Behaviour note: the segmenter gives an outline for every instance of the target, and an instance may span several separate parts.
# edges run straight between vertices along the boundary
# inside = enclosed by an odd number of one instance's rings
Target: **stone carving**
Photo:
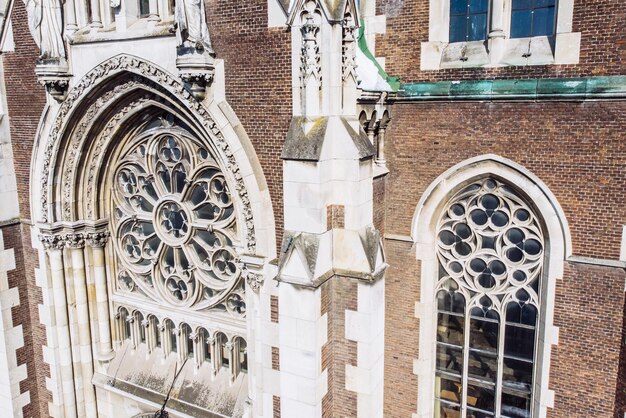
[[[148,79],[142,82],[151,80],[162,90],[174,95],[186,106],[192,110],[209,133],[218,150],[223,154],[227,169],[234,180],[234,187],[238,194],[242,205],[244,222],[243,226],[246,232],[246,248],[253,253],[256,246],[252,211],[243,180],[233,154],[219,129],[204,106],[194,98],[184,86],[173,77],[162,70],[133,56],[121,55],[112,58],[93,69],[69,92],[66,99],[60,106],[57,117],[54,122],[44,148],[42,172],[40,180],[41,200],[41,222],[50,222],[49,211],[49,197],[53,192],[49,184],[51,163],[58,149],[59,138],[64,132],[66,123],[84,95],[96,85],[100,84],[111,75],[123,71],[128,71],[136,73]],[[89,177],[88,181],[92,181],[99,159],[92,159],[89,163]],[[87,193],[93,193],[94,185],[93,181]],[[87,216],[91,218],[95,215],[92,210]],[[104,150],[104,142],[99,150]]]
[[[311,76],[319,83],[321,83],[321,70],[320,61],[319,42],[318,37],[320,29],[316,7],[314,2],[308,2],[302,18],[303,23],[301,29],[302,37],[300,77],[301,75],[302,86],[306,85]]]
[[[345,82],[351,76],[353,80],[356,84],[356,26],[353,18],[350,13],[346,13],[343,24],[342,55],[342,78]]]
[[[233,290],[240,285],[241,273],[234,245],[237,235],[236,215],[229,185],[209,150],[176,125],[153,130],[151,135],[135,145],[121,161],[115,170],[113,190],[114,212],[111,219],[115,230],[115,242],[120,261],[120,279],[127,291],[135,287],[128,282],[130,278],[146,295],[160,303],[197,310],[214,308],[221,305],[234,314],[245,314],[244,298]]]
[[[63,38],[63,19],[62,4],[60,0],[27,0],[26,5],[28,16],[28,23],[31,34],[40,50],[39,62],[44,62],[52,60],[59,61],[65,61],[66,56]]]
[[[178,47],[189,48],[205,52],[212,55],[214,52],[212,48],[207,25],[204,0],[176,0],[175,13],[175,26],[178,44]]]
[[[264,277],[260,274],[251,272],[246,269],[242,273],[243,277],[244,276],[249,288],[256,292],[258,292],[264,282]]]
[[[103,232],[87,233],[86,238],[87,244],[92,247],[101,248],[105,246],[111,234],[107,231],[101,231]]]
[[[69,233],[65,235],[64,235],[63,239],[66,247],[74,249],[83,248],[85,244],[85,239],[83,235],[79,233]]]
[[[65,242],[61,235],[53,234],[40,234],[39,239],[43,245],[46,250],[61,250],[64,248]]]

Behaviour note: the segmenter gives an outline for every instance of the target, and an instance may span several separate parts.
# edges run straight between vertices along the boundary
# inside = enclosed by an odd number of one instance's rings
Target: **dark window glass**
[[[531,400],[529,394],[523,394],[504,389],[502,395],[501,414],[509,418],[531,418]]]
[[[139,7],[140,17],[145,17],[149,15],[149,0],[139,0]]]
[[[473,348],[496,353],[498,345],[498,339],[499,325],[497,322],[489,321],[473,318],[470,319],[470,347]]]
[[[436,365],[437,370],[455,374],[461,375],[462,371],[463,357],[463,351],[459,348],[437,344]]]
[[[474,41],[486,39],[487,32],[488,0],[451,0],[450,7],[450,21],[449,42],[455,42]]]
[[[170,335],[171,351],[173,352],[177,352],[178,348],[177,346],[177,342],[176,333],[174,329],[170,329]]]
[[[437,296],[438,298],[438,307],[439,311],[455,313],[464,314],[465,310],[465,299],[463,295],[459,292],[450,292],[443,290],[438,292]]]
[[[154,327],[155,331],[155,337],[156,347],[160,347],[159,348],[162,346],[161,339],[161,331],[159,328],[158,322],[155,321]]]
[[[505,355],[503,363],[503,388],[506,388],[525,393],[530,393],[532,382],[532,370],[533,372],[532,362],[508,358]]]
[[[445,401],[441,401],[437,399],[435,405],[435,409],[438,413],[438,417],[453,418],[461,418],[460,406]]]
[[[497,378],[497,354],[489,354],[470,349],[468,360],[468,374],[470,378],[476,379],[481,381],[495,383]]]
[[[437,329],[437,340],[441,342],[458,346],[463,346],[464,342],[463,334],[464,326],[464,318],[463,316],[440,313],[439,314]]]
[[[471,382],[468,382],[468,417],[475,416],[492,416],[495,408],[495,393],[493,385],[483,385]],[[492,413],[485,415],[480,415],[481,411],[483,413]]]
[[[247,356],[247,351],[244,349],[243,348],[240,352],[240,357],[241,361],[240,365],[241,369],[242,372],[246,372],[248,371]]]
[[[505,356],[517,357],[533,361],[534,356],[535,334],[534,328],[515,326],[516,325],[506,324],[505,341],[505,345],[504,352]]]
[[[455,404],[460,404],[462,397],[462,382],[460,377],[450,376],[436,376],[437,384],[437,392],[436,396],[441,399],[448,401]]]
[[[556,0],[513,0],[512,6],[511,25],[511,38],[518,38],[536,36],[550,36],[554,34],[555,26]]]

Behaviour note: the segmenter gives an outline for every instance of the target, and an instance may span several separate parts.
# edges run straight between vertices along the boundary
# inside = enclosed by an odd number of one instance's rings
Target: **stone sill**
[[[124,30],[117,30],[117,22],[102,28],[85,27],[80,29],[69,36],[70,44],[75,45],[89,43],[139,39],[156,37],[175,36],[170,30],[173,24],[173,19],[158,21],[150,21],[146,18],[136,20]]]
[[[460,42],[450,43],[446,41],[421,42],[420,70],[427,71],[445,69],[477,68],[495,68],[511,66],[528,66],[574,64],[579,64],[579,57],[581,37],[581,33],[559,33],[553,36],[541,36],[525,38],[494,38],[483,41]]]
[[[626,76],[605,77],[534,79],[458,81],[423,82],[403,84],[398,93],[396,102],[409,101],[424,101],[475,100],[539,100],[543,99],[574,100],[618,99],[626,98]]]

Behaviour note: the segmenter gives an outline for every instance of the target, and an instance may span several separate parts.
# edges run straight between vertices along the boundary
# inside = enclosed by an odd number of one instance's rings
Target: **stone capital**
[[[57,234],[40,234],[39,239],[43,245],[46,250],[61,250],[64,248],[65,244],[64,240],[62,236]]]
[[[79,249],[85,247],[85,239],[83,234],[79,233],[68,233],[63,236],[64,243],[67,248],[75,249]]]
[[[111,234],[107,231],[100,231],[102,232],[88,233],[86,236],[86,240],[88,245],[95,248],[101,248],[105,246]]]

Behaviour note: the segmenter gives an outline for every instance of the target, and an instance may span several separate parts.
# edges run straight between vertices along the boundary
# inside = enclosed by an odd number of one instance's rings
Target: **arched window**
[[[123,307],[120,307],[116,316],[119,325],[120,335],[120,340],[129,339],[131,338],[131,325],[132,319],[129,315],[129,313],[127,309]]]
[[[539,220],[533,209],[523,197],[511,187],[491,177],[469,184],[447,202],[437,226],[437,246],[438,276],[435,290],[437,313],[437,332],[435,370],[435,418],[519,417],[529,418],[533,415],[535,361],[537,354],[538,326],[541,313],[541,281],[546,244]]]
[[[146,342],[146,332],[144,318],[143,314],[136,310],[133,314],[134,320],[133,322],[135,327],[135,335],[136,335],[135,339],[137,345]]]

